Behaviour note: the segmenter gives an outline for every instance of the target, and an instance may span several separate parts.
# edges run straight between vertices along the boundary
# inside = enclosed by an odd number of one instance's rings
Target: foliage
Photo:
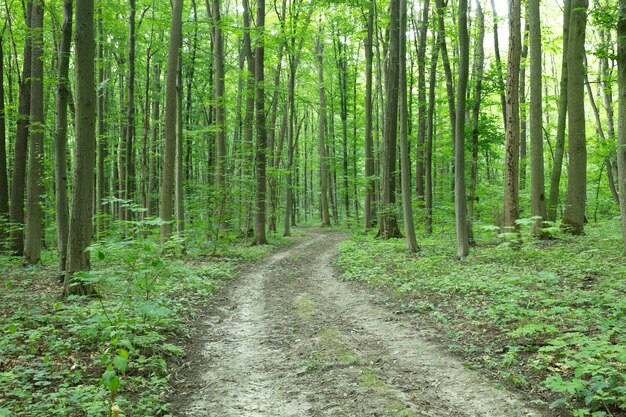
[[[337,263],[342,270],[345,279],[365,281],[374,285],[391,286],[404,297],[409,297],[416,314],[426,314],[448,329],[453,347],[469,356],[474,366],[481,366],[496,371],[511,384],[527,387],[543,381],[543,397],[550,401],[553,407],[565,406],[574,416],[601,416],[626,410],[626,297],[626,264],[621,256],[619,227],[615,221],[587,227],[588,236],[572,238],[558,237],[549,241],[536,240],[524,232],[523,243],[514,247],[499,245],[494,232],[489,230],[477,235],[477,241],[482,242],[464,262],[453,262],[453,248],[440,236],[419,241],[423,252],[417,257],[407,254],[401,241],[381,241],[362,235],[344,243]]]
[[[91,249],[94,263],[92,272],[83,274],[82,279],[97,284],[98,298],[75,297],[60,303],[58,283],[53,282],[55,257],[46,251],[42,265],[23,269],[16,258],[0,257],[0,284],[3,290],[0,300],[0,387],[0,416],[107,416],[113,403],[121,409],[121,416],[167,416],[169,408],[167,400],[172,363],[184,354],[184,344],[195,312],[223,280],[233,278],[242,260],[258,259],[272,250],[271,246],[249,248],[234,240],[223,243],[213,257],[207,259],[202,253],[211,253],[209,244],[199,245],[185,258],[147,238],[139,235],[133,240],[112,237],[94,244]]]

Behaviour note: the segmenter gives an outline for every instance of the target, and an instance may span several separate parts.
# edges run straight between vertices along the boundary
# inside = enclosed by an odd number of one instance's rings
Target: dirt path
[[[427,341],[428,330],[410,320],[399,319],[376,302],[376,295],[360,286],[338,280],[330,263],[338,244],[345,235],[312,233],[293,247],[270,257],[240,279],[208,312],[201,332],[202,350],[192,361],[175,401],[175,414],[191,417],[216,417],[387,416],[394,417],[427,416],[431,417],[488,416],[501,417],[542,416],[540,412],[528,406],[514,394],[498,388],[496,383],[475,372],[466,369],[461,362],[448,354],[444,347]]]

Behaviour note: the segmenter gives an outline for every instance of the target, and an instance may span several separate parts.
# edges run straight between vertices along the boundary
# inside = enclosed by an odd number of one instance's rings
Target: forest
[[[0,0],[0,417],[27,416],[393,416],[626,416],[626,142],[626,0],[143,0]]]

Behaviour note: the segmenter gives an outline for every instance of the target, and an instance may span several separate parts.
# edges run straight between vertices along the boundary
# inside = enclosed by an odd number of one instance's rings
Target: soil
[[[467,417],[474,416],[513,417],[548,415],[532,406],[520,393],[511,392],[481,373],[467,369],[461,360],[449,353],[444,345],[436,341],[438,330],[412,316],[399,316],[386,306],[385,297],[371,288],[351,282],[341,281],[331,261],[345,235],[331,232],[307,231],[307,236],[299,239],[295,245],[272,255],[257,264],[232,285],[214,298],[202,317],[185,369],[177,374],[173,402],[173,415],[192,417],[292,417],[313,416]]]

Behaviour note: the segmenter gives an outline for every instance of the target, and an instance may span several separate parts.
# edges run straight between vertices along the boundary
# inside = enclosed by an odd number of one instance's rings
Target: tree
[[[626,198],[623,197],[626,195],[626,0],[619,0],[619,12],[617,34],[617,41],[618,83],[618,100],[619,104],[618,117],[618,148],[617,155],[619,179],[619,189],[621,193],[620,206],[622,231],[625,247],[624,252],[626,255]]]
[[[26,166],[28,147],[31,85],[32,47],[31,37],[28,32],[24,45],[22,77],[19,81],[19,98],[17,122],[13,163],[13,181],[11,187],[10,221],[16,226],[13,235],[13,250],[17,256],[23,255],[24,245],[24,235],[22,227],[24,223],[24,204],[26,177]],[[30,31],[33,2],[30,0],[26,4],[26,25],[27,31]]]
[[[485,33],[484,16],[480,0],[476,0],[476,9],[478,32],[475,49],[474,62],[474,95],[472,107],[471,156],[471,167],[469,192],[470,194],[467,205],[468,211],[468,239],[471,245],[475,243],[473,233],[473,222],[475,218],[475,213],[474,206],[478,199],[476,192],[478,177],[479,134],[479,125],[480,109],[482,97],[482,81],[484,70],[484,37]]]
[[[403,211],[404,227],[408,247],[411,252],[417,252],[419,248],[416,239],[413,218],[411,190],[408,136],[407,80],[406,57],[407,50],[406,45],[407,9],[405,0],[400,0],[400,25],[398,34],[399,38],[399,99],[398,103],[399,107],[399,124],[401,159],[401,180]]]
[[[556,221],[557,208],[559,201],[560,180],[561,176],[563,159],[565,148],[565,136],[568,99],[567,100],[568,88],[568,56],[569,30],[571,10],[571,0],[564,0],[563,13],[563,39],[561,69],[561,76],[559,89],[558,115],[555,150],[550,182],[550,189],[547,210],[547,219],[552,222]]]
[[[8,220],[9,210],[9,195],[7,171],[6,133],[6,122],[4,82],[4,56],[3,49],[4,39],[3,35],[0,35],[0,222],[3,223]],[[0,239],[5,237],[4,231],[0,231]]]
[[[176,91],[178,67],[179,50],[182,44],[182,12],[183,0],[173,0],[172,17],[170,29],[170,36],[168,52],[168,63],[166,81],[165,127],[165,145],[160,207],[160,217],[163,222],[161,226],[161,241],[164,242],[171,236],[172,230],[173,198],[175,173],[176,147],[177,113],[177,96]]]
[[[369,5],[367,17],[367,33],[365,41],[365,142],[365,191],[364,214],[364,220],[365,228],[368,229],[372,227],[375,220],[375,194],[374,171],[373,139],[372,134],[372,118],[373,114],[372,85],[373,38],[374,18],[374,4],[373,0]]]
[[[427,40],[428,18],[430,10],[430,0],[425,0],[423,4],[422,17],[419,27],[419,40],[417,48],[418,80],[418,132],[416,152],[416,194],[419,201],[424,200],[424,148],[426,133],[426,120],[427,114],[426,91],[426,83],[425,79],[426,65],[425,57]]]
[[[72,28],[73,0],[65,0],[63,6],[63,19],[61,41],[59,50],[56,103],[55,150],[55,184],[56,206],[57,246],[59,257],[59,271],[63,274],[66,262],[69,224],[69,212],[67,196],[67,122],[68,99],[69,93],[69,82],[68,78],[69,68]]]
[[[216,217],[218,220],[217,228],[221,229],[226,228],[225,216],[227,196],[226,187],[226,150],[225,127],[225,110],[224,95],[225,91],[224,56],[224,42],[221,25],[220,0],[213,0],[212,17],[213,26],[214,66],[215,70],[214,79],[215,85],[214,89],[215,99],[215,148],[216,152],[215,159],[215,175],[214,179],[215,189]]]
[[[543,222],[546,217],[544,176],[543,142],[542,119],[543,115],[542,84],[542,62],[540,8],[540,0],[528,0],[529,24],[530,60],[530,135],[531,157],[531,215],[537,219],[533,226],[533,233],[537,236],[543,235]]]
[[[460,0],[458,14],[459,58],[459,73],[457,86],[456,111],[455,144],[454,150],[455,154],[455,217],[457,244],[457,257],[462,258],[466,257],[469,252],[469,246],[467,220],[465,170],[465,119],[466,95],[469,73],[469,38],[467,26],[467,0]]]
[[[265,101],[264,78],[265,8],[265,0],[258,0],[257,5],[257,13],[256,17],[257,35],[255,51],[255,70],[256,92],[255,100],[256,116],[257,146],[255,166],[256,170],[256,202],[255,225],[255,245],[267,244],[265,228],[266,218],[266,180],[267,142],[265,120]]]
[[[378,235],[384,239],[396,238],[401,237],[397,222],[395,203],[396,154],[398,115],[398,91],[400,48],[399,42],[400,18],[400,7],[399,0],[390,0],[389,42],[389,53],[386,71],[385,100],[383,135],[382,176],[381,183],[382,189],[381,193],[380,226]]]
[[[96,99],[94,66],[95,56],[94,21],[94,0],[76,0],[75,20],[77,23],[75,33],[76,81],[76,115],[75,120],[76,146],[75,157],[76,163],[73,180],[73,196],[69,229],[68,253],[66,268],[67,273],[64,284],[64,295],[72,294],[79,295],[91,295],[94,291],[92,284],[84,282],[74,274],[90,270],[90,256],[88,248],[91,243],[93,224],[94,181],[93,180],[95,159],[96,137],[95,125],[96,119]]]
[[[328,200],[328,178],[325,137],[326,129],[326,99],[324,81],[324,69],[323,50],[322,29],[320,26],[317,42],[317,48],[316,52],[318,61],[318,78],[320,103],[319,120],[319,147],[320,171],[320,205],[322,222],[321,227],[330,227],[330,220]]]
[[[32,47],[31,66],[32,70],[31,83],[30,123],[29,172],[27,186],[27,206],[24,251],[24,263],[33,264],[39,261],[41,253],[43,227],[42,206],[44,189],[42,182],[44,175],[43,167],[44,149],[44,96],[43,85],[44,70],[42,57],[44,44],[43,31],[44,11],[43,0],[34,0],[32,8],[31,22],[32,38]]]
[[[564,230],[573,234],[582,234],[584,230],[586,194],[586,176],[587,162],[585,125],[584,82],[585,73],[584,58],[585,35],[588,0],[572,0],[567,51],[568,83],[567,91],[568,123],[568,154],[569,158],[568,173],[567,204],[562,222]]]
[[[521,30],[520,26],[521,4],[520,0],[509,0],[509,52],[507,66],[506,99],[506,123],[505,127],[506,133],[505,163],[504,216],[504,226],[506,232],[516,232],[519,228],[517,221],[519,217],[519,184],[518,180],[519,164],[519,136],[520,132],[519,117],[519,80],[521,45]]]

